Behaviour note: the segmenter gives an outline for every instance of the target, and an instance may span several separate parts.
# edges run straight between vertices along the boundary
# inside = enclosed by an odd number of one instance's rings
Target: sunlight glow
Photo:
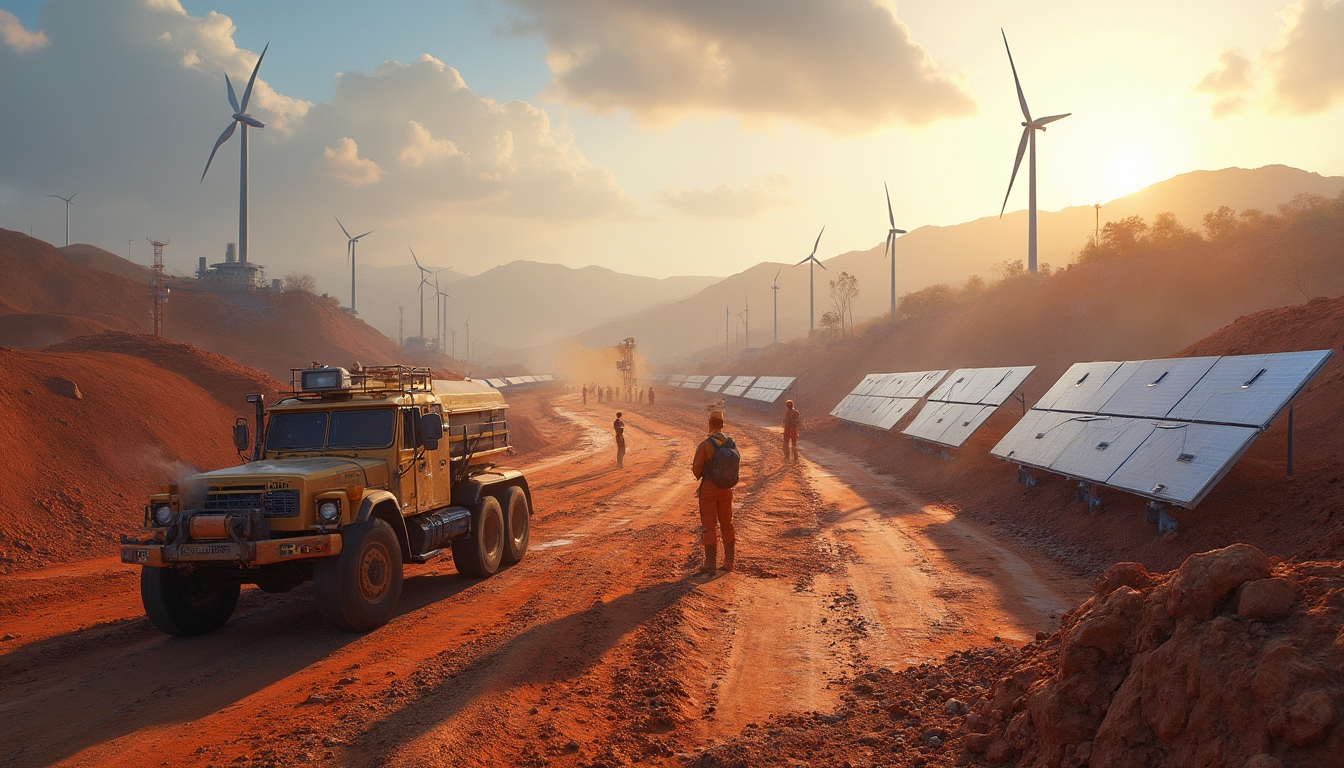
[[[1108,197],[1112,199],[1132,193],[1159,180],[1156,174],[1156,167],[1150,156],[1142,150],[1131,146],[1120,148],[1107,163],[1106,178],[1106,186]]]

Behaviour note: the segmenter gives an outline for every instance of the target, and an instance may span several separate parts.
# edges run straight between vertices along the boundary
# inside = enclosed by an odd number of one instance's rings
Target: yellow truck
[[[483,578],[524,559],[529,543],[531,492],[523,473],[496,466],[492,460],[508,452],[507,405],[498,391],[484,382],[434,380],[428,368],[356,365],[349,369],[324,366],[293,370],[292,392],[268,409],[261,394],[246,397],[256,408],[254,440],[245,417],[233,425],[233,436],[243,464],[188,477],[150,497],[144,513],[145,530],[138,537],[122,537],[121,561],[141,567],[141,596],[147,616],[158,629],[175,636],[196,636],[216,630],[230,619],[244,584],[281,594],[311,579],[320,613],[333,625],[351,631],[371,631],[393,618],[401,592],[404,564],[426,562],[449,550],[460,574]]]

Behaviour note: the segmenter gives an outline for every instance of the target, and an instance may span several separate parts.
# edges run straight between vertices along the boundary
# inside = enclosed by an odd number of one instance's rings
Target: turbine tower
[[[782,270],[777,270],[777,274],[773,280],[771,287],[774,299],[774,326],[773,343],[778,345],[778,290],[780,289],[777,283],[778,276]]]
[[[743,319],[744,327],[744,348],[747,352],[751,349],[750,345],[749,330],[749,299],[744,296],[744,303],[745,307],[743,312],[738,315]]]
[[[73,198],[79,193],[77,192],[67,198],[59,195],[46,195],[49,197],[63,200],[66,204],[65,246],[68,247],[70,244],[69,234],[70,224],[70,209]]]
[[[348,239],[347,246],[347,256],[351,271],[351,291],[350,310],[352,316],[357,316],[356,305],[355,258],[355,247],[358,241],[373,232],[370,231],[358,236],[352,237],[337,217],[336,222]]]
[[[241,124],[242,128],[240,139],[240,191],[239,214],[238,261],[245,264],[248,260],[248,127],[263,129],[265,125],[246,113],[260,65],[269,46],[268,42],[258,59],[247,85],[241,103],[237,99],[231,82],[226,73],[225,77],[229,102],[234,111],[229,125],[215,143],[201,178],[202,182],[218,149],[231,138],[236,128]]]
[[[825,270],[826,268],[816,259],[815,254],[819,245],[820,239],[825,227],[823,226],[814,245],[814,248],[809,256],[794,266],[799,266],[805,263],[809,263],[809,334],[813,331],[815,327],[814,296],[814,266],[820,266]]]
[[[1002,216],[1024,154],[1030,146],[1029,171],[1029,222],[1028,271],[1033,274],[1037,273],[1037,213],[1036,190],[1036,144],[1035,131],[1046,131],[1045,125],[1071,115],[1067,113],[1035,119],[1031,117],[1012,59],[1005,32],[1001,29],[1013,74],[1019,103],[1025,120],[1022,124],[1024,128],[1009,185],[1001,211]]]
[[[442,352],[446,351],[445,331],[447,318],[447,305],[445,300],[449,295],[440,289],[438,277],[438,273],[454,268],[451,267],[434,271],[434,284],[436,304],[436,339],[438,351]]]
[[[424,292],[424,288],[428,283],[425,275],[430,271],[420,265],[417,258],[412,249],[408,248],[410,251],[416,266],[420,271],[420,282],[418,287],[419,293],[419,337],[423,340],[425,338],[423,333],[424,315],[424,308],[423,304]]]
[[[895,227],[888,186],[884,182],[890,225],[884,256],[890,256],[890,315],[893,321],[896,316],[895,244],[897,234],[906,234],[906,231]]]

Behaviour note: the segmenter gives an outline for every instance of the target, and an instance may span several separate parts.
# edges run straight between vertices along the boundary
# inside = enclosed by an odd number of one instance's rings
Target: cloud
[[[402,164],[416,167],[460,154],[455,144],[448,139],[435,139],[427,129],[419,121],[411,120],[409,124],[409,141],[401,151],[400,160]]]
[[[791,194],[793,183],[791,178],[785,175],[770,175],[740,187],[722,183],[711,189],[700,188],[687,190],[665,189],[655,194],[656,201],[688,217],[715,219],[742,219],[754,217],[768,210],[798,204],[796,198]]]
[[[1344,97],[1344,1],[1303,0],[1288,8],[1285,14],[1287,23],[1274,44],[1266,51],[1265,61],[1272,80],[1276,107],[1290,112],[1308,114],[1326,110]]]
[[[1195,87],[1195,91],[1211,98],[1210,110],[1214,119],[1221,119],[1241,111],[1245,107],[1248,96],[1253,87],[1252,64],[1238,49],[1226,49],[1221,53],[1217,66],[1205,75]]]
[[[561,3],[544,0],[510,0],[532,16],[515,26],[518,32],[541,32],[550,47],[546,59],[554,75],[546,96],[604,114],[625,108],[647,123],[666,125],[693,114],[734,113],[752,122],[782,118],[814,125],[838,134],[864,133],[895,125],[916,125],[973,114],[976,106],[963,86],[942,71],[883,0],[577,0]]]
[[[0,42],[19,53],[44,48],[50,44],[50,40],[42,30],[30,31],[24,28],[18,18],[10,12],[0,9]]]
[[[358,157],[358,146],[351,137],[342,137],[337,144],[337,148],[324,147],[323,159],[330,175],[356,186],[378,182],[384,172],[375,161]]]

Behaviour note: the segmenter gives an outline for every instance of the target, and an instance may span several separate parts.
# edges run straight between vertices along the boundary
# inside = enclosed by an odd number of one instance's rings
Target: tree
[[[936,284],[914,292],[908,293],[901,296],[898,302],[898,311],[901,316],[913,318],[938,315],[956,305],[958,301],[957,293],[949,286],[945,284]]]
[[[830,336],[834,336],[838,333],[841,326],[841,322],[838,314],[834,311],[828,311],[823,314],[819,320],[819,327]]]
[[[1020,259],[1009,259],[994,265],[993,270],[999,281],[1006,281],[1027,274],[1023,261]]]
[[[1181,224],[1174,214],[1169,212],[1163,212],[1156,216],[1147,236],[1145,245],[1152,247],[1170,248],[1190,245],[1198,242],[1202,239],[1197,233]]]
[[[1203,218],[1204,229],[1209,240],[1213,242],[1222,242],[1232,239],[1238,231],[1238,224],[1236,212],[1228,206],[1221,206],[1217,209],[1206,213]]]
[[[838,320],[839,329],[842,336],[846,335],[846,324],[852,333],[853,321],[852,310],[854,298],[859,294],[859,290],[856,277],[842,270],[835,280],[829,282],[831,296]]]
[[[299,292],[314,293],[316,284],[313,276],[308,274],[296,272],[290,272],[283,277],[281,287],[283,292]]]

